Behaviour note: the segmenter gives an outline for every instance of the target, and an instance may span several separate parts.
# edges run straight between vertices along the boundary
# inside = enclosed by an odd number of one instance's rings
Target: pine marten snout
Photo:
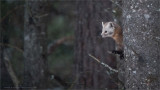
[[[123,53],[123,33],[121,27],[117,24],[113,22],[109,22],[103,23],[102,21],[102,31],[101,36],[104,38],[109,37],[115,40],[115,41],[117,45],[117,50],[112,50],[112,53],[120,55],[120,58],[123,59],[124,58]]]

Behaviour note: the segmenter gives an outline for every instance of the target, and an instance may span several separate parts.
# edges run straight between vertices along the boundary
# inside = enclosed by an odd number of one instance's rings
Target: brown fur
[[[118,46],[118,50],[123,50],[123,33],[121,27],[115,23],[113,23],[115,27],[115,31],[112,37],[114,39]]]

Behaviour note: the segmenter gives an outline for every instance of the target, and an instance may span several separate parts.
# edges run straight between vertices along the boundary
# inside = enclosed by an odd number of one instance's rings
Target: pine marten
[[[121,27],[117,24],[113,22],[109,22],[103,23],[102,21],[102,31],[101,35],[103,38],[108,37],[110,37],[115,40],[115,41],[117,45],[117,49],[116,50],[112,50],[112,53],[120,55],[120,59],[123,59],[124,58],[123,49],[124,45],[123,47],[123,33]]]

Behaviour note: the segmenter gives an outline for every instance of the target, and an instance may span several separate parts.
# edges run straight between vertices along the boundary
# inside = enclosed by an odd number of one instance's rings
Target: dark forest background
[[[160,56],[158,52],[160,51],[159,36],[159,26],[153,22],[160,22],[159,18],[159,11],[160,1],[156,0],[155,1],[147,0],[149,1],[139,0],[132,1],[124,0],[122,3],[122,0],[40,0],[1,0],[0,3],[0,64],[1,67],[0,71],[0,85],[1,89],[14,89],[18,90],[25,89],[30,89],[67,90],[85,89],[90,90],[115,90],[134,89],[132,90],[141,89],[146,89],[159,88],[159,69],[158,61]],[[117,44],[110,38],[102,38],[100,34],[102,29],[102,22],[107,22],[112,20],[124,28],[124,42],[127,43],[125,47],[126,60],[120,60],[117,56],[107,52],[115,49]],[[150,40],[144,33],[149,33],[155,37]],[[142,52],[145,48],[149,48],[146,52]],[[104,64],[110,65],[111,69],[105,66]],[[100,62],[96,62],[95,56]],[[158,63],[156,64],[150,60],[153,60]],[[136,44],[142,46],[137,48]],[[117,72],[113,71],[112,69],[119,71]],[[141,21],[137,21],[139,17]],[[146,21],[151,19],[151,22]],[[150,10],[148,4],[151,8]],[[158,72],[155,73],[154,70]]]

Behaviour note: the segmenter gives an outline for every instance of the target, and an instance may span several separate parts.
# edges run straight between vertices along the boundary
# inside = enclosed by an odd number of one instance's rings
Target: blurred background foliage
[[[42,47],[35,42],[46,40],[47,44],[47,66],[46,64],[48,71],[43,73],[48,74],[46,75],[47,79],[45,83],[48,87],[46,87],[50,89],[54,88],[55,90],[71,89],[75,88],[79,89],[97,89],[117,88],[117,73],[112,73],[106,74],[106,69],[102,66],[96,62],[90,57],[88,55],[89,53],[93,55],[114,68],[116,68],[116,60],[115,56],[109,54],[105,51],[110,50],[115,48],[115,44],[111,38],[102,39],[100,35],[101,31],[101,21],[110,21],[114,20],[116,22],[121,23],[121,8],[116,6],[118,5],[114,3],[119,3],[119,1],[121,5],[121,0],[99,0],[101,1],[79,0],[44,0],[48,2],[41,7],[42,3],[33,3],[27,4],[31,1],[27,0],[1,0],[0,8],[1,12],[1,21],[0,19],[1,27],[0,33],[3,39],[0,45],[4,47],[2,54],[7,51],[7,55],[9,55],[13,70],[18,78],[20,82],[20,87],[24,80],[26,66],[30,72],[29,71],[28,77],[26,81],[33,82],[32,79],[35,79],[35,75],[43,70],[39,65],[43,66],[42,62],[35,63],[37,58],[32,61],[32,54],[37,53],[39,49],[37,50],[33,50],[33,53],[26,52],[28,48],[23,46],[29,46],[28,42],[25,41],[33,42],[31,46],[36,47]],[[14,81],[9,75],[4,65],[2,63],[1,79],[0,83],[2,87],[11,86],[15,86],[12,81]],[[38,27],[43,28],[39,25],[47,26],[47,41],[45,36],[40,38],[39,32],[42,34],[43,29],[35,33]],[[31,37],[33,35],[31,34],[38,35],[32,39],[23,40],[27,33],[28,35],[28,30],[30,30],[29,36]],[[45,60],[46,54],[40,53],[39,57]],[[44,25],[38,17],[42,16],[44,20],[45,24]],[[38,18],[39,22],[35,24],[33,18],[36,19]],[[30,16],[29,13],[32,11],[37,14],[32,16],[32,12]],[[28,61],[29,62],[28,66],[23,62]],[[37,65],[39,69],[32,68]],[[32,26],[36,28],[32,32]],[[24,15],[29,16],[29,18],[24,17]],[[31,9],[33,10],[29,10],[28,11],[28,6]],[[23,23],[28,20],[29,22]],[[39,82],[44,84],[43,81]],[[27,25],[29,29],[26,29]],[[37,79],[38,82],[41,79]],[[44,6],[46,8],[41,8]],[[41,78],[41,75],[38,76]]]
[[[48,62],[49,70],[54,73],[56,73],[62,77],[63,77],[67,78],[65,77],[71,78],[71,74],[73,62],[73,43],[74,45],[73,41],[67,41],[63,43],[56,48],[52,54],[48,56]],[[51,21],[48,26],[48,44],[52,42],[56,42],[57,39],[62,38],[68,36],[73,36],[73,26],[68,23],[69,22],[70,22],[68,18],[64,16],[55,16]]]
[[[2,44],[10,50],[11,54],[11,62],[14,70],[17,76],[20,81],[23,79],[24,70],[23,51],[23,47],[24,39],[23,41],[24,29],[24,0],[20,1],[14,0],[15,1],[9,0],[5,0],[1,1],[1,22],[3,33],[3,44],[1,41],[1,46]],[[74,23],[73,18],[74,18],[73,14],[73,5],[64,3],[56,1],[57,2],[47,3],[49,4],[49,8],[55,8],[50,11],[54,11],[52,13],[50,12],[48,16],[49,16],[49,20],[47,24],[47,33],[48,31],[47,37],[47,41],[48,45],[54,44],[59,39],[65,37],[72,37],[74,33]],[[50,72],[59,76],[64,80],[67,82],[71,82],[72,78],[73,58],[73,48],[74,44],[73,39],[69,39],[71,40],[66,40],[55,48],[53,52],[49,55],[48,56],[48,68]],[[5,84],[9,85],[10,82],[6,82]],[[4,83],[3,81],[0,83]],[[68,9],[71,8],[72,8],[72,9]]]

